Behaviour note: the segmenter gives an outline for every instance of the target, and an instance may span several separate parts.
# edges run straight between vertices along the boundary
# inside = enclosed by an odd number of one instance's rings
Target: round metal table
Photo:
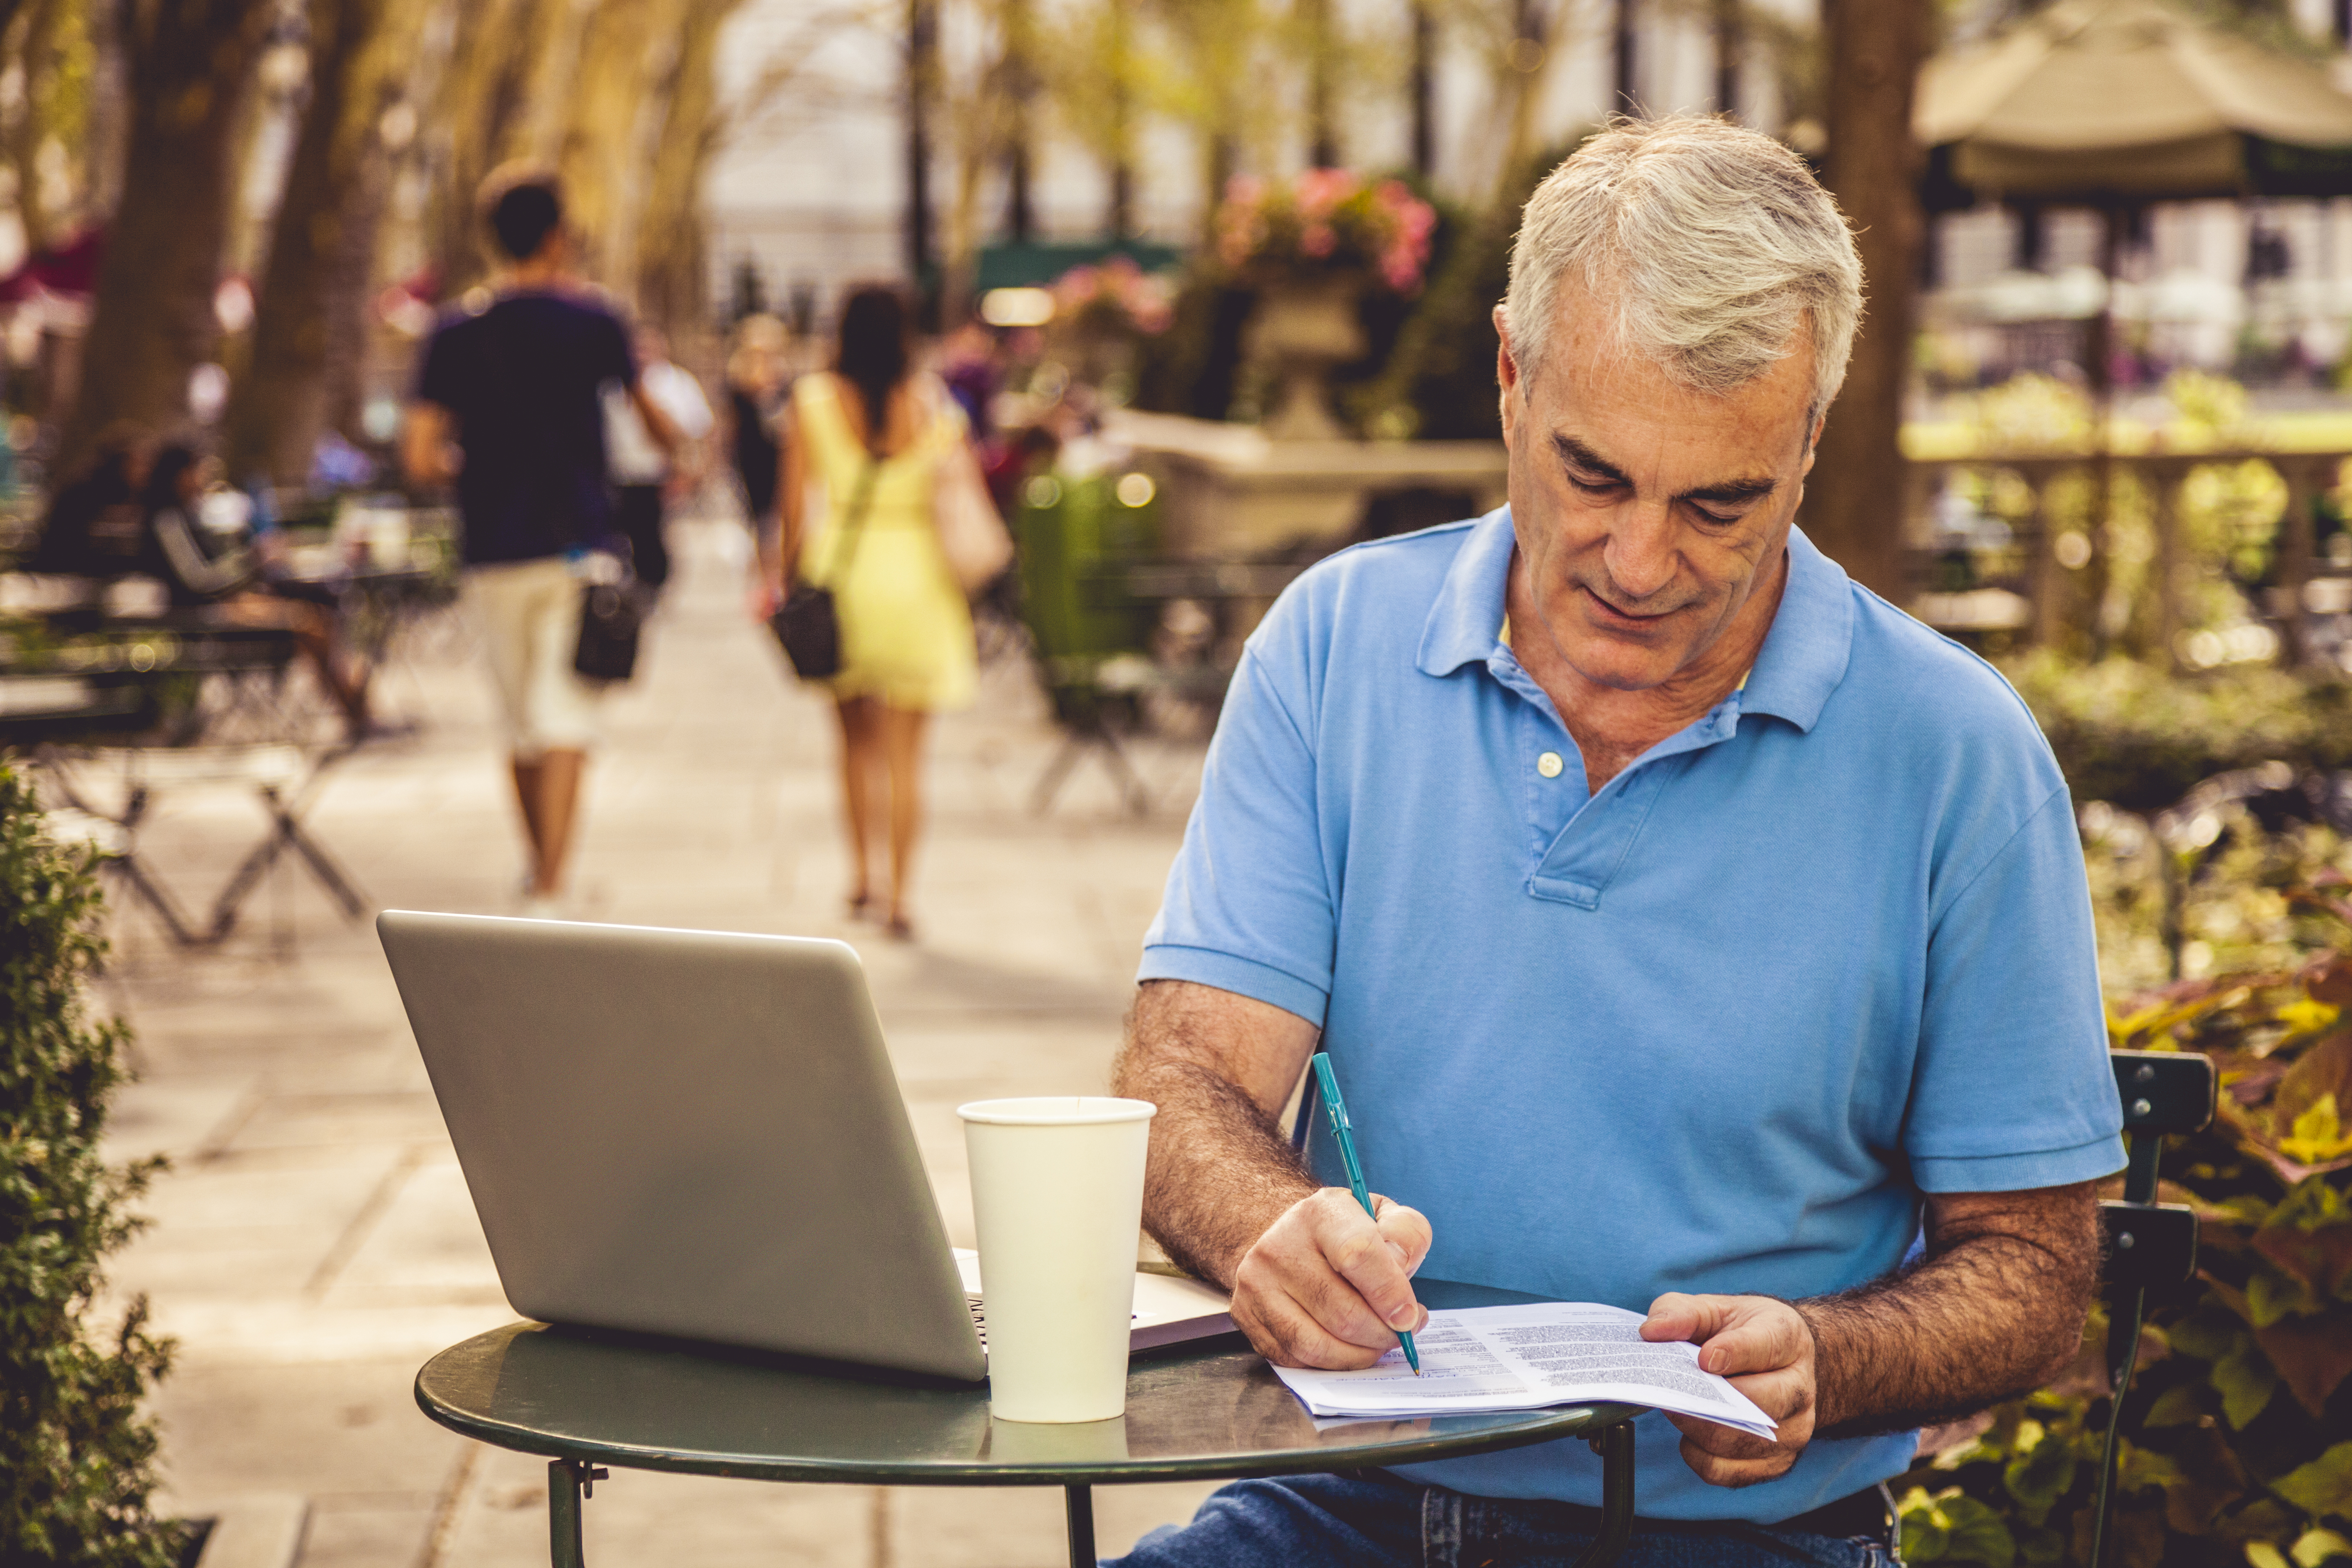
[[[1093,1565],[1093,1484],[1265,1476],[1409,1464],[1584,1436],[1604,1458],[1604,1528],[1580,1568],[1600,1568],[1621,1550],[1633,1518],[1633,1405],[1601,1404],[1506,1414],[1328,1423],[1320,1427],[1259,1356],[1232,1336],[1131,1363],[1126,1415],[1117,1420],[1068,1426],[999,1422],[990,1417],[986,1389],[776,1356],[519,1322],[473,1338],[436,1355],[417,1374],[415,1397],[428,1416],[459,1433],[499,1447],[550,1457],[551,1554],[555,1568],[583,1568],[582,1505],[603,1465],[769,1480],[896,1485],[1058,1485],[1065,1489],[1071,1563]],[[1528,1298],[1426,1280],[1415,1289],[1429,1305],[1466,1306]]]

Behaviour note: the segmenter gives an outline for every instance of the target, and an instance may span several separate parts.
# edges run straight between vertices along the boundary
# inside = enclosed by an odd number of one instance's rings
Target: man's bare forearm
[[[1839,1295],[1796,1303],[1817,1341],[1816,1380],[1820,1435],[1843,1436],[1899,1430],[1956,1419],[2042,1385],[2075,1354],[2099,1270],[2097,1216],[2093,1189],[2086,1184],[2024,1193],[1941,1196],[1929,1200],[1929,1256],[1909,1270]]]
[[[1300,1063],[1314,1042],[1313,1026],[1278,1010],[1196,984],[1160,982],[1144,986],[1129,1018],[1128,1035],[1114,1070],[1114,1092],[1156,1104],[1143,1211],[1146,1226],[1173,1260],[1188,1271],[1230,1290],[1242,1258],[1286,1211],[1318,1190],[1279,1127],[1279,1114]]]

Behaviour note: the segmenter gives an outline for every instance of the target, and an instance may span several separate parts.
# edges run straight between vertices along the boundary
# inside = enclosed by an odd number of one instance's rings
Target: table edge
[[[1280,1476],[1366,1467],[1325,1450],[1290,1449],[1236,1463],[1237,1455],[1192,1459],[1139,1459],[1089,1463],[936,1463],[901,1468],[846,1462],[782,1461],[751,1456],[711,1454],[686,1455],[620,1443],[588,1443],[506,1422],[492,1421],[443,1405],[427,1394],[423,1379],[436,1355],[421,1367],[412,1385],[415,1404],[430,1420],[461,1436],[509,1451],[653,1471],[776,1481],[899,1486],[1051,1486]],[[1530,1425],[1495,1432],[1431,1436],[1379,1449],[1376,1468],[1472,1457],[1600,1432],[1644,1412],[1646,1406],[1599,1402],[1528,1411]]]

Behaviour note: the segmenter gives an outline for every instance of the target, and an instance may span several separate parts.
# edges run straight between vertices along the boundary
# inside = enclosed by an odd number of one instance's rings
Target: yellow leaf
[[[2251,1568],[2290,1568],[2287,1557],[2277,1546],[2266,1541],[2250,1540],[2245,1543],[2244,1555]]]
[[[2315,1527],[2306,1532],[2294,1542],[2289,1552],[2298,1568],[2316,1568],[2328,1558],[2352,1555],[2352,1541],[2332,1530]]]
[[[2318,1033],[2333,1026],[2342,1014],[2339,1007],[2307,997],[2279,1006],[2273,1016],[2278,1022],[2286,1026],[2291,1036],[2301,1036]]]
[[[2352,1136],[2345,1135],[2334,1093],[2321,1095],[2311,1106],[2294,1119],[2290,1135],[2277,1141],[2281,1152],[2305,1164],[2317,1164],[2332,1161],[2352,1152]]]

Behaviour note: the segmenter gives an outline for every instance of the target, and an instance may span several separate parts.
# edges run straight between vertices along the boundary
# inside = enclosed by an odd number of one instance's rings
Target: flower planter
[[[1302,283],[1287,282],[1270,285],[1262,292],[1247,334],[1251,358],[1269,370],[1276,385],[1260,426],[1269,438],[1286,441],[1346,439],[1349,434],[1331,412],[1328,382],[1332,368],[1360,359],[1369,349],[1357,312],[1358,287],[1353,279],[1338,277]]]

